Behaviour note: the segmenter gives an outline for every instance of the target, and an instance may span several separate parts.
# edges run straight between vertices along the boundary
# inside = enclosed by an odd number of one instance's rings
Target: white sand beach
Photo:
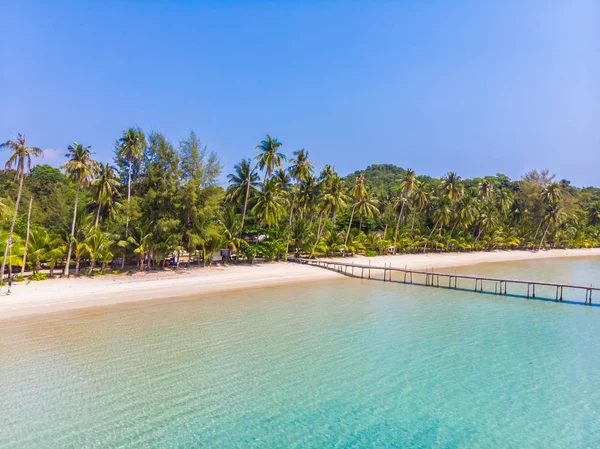
[[[90,278],[85,277],[34,282],[30,281],[14,283],[11,296],[5,295],[6,286],[0,294],[0,319],[65,310],[110,305],[126,302],[184,297],[234,290],[240,290],[293,283],[312,282],[337,278],[342,275],[321,268],[293,263],[266,263],[255,265],[238,265],[219,267],[182,269],[178,272],[173,271],[112,275]],[[344,259],[348,261],[354,260],[358,264],[388,265],[415,269],[456,267],[484,263],[571,257],[600,256],[600,248],[586,249],[555,250],[538,252],[518,251],[502,251],[467,253],[436,253],[383,256],[367,258],[360,256]]]

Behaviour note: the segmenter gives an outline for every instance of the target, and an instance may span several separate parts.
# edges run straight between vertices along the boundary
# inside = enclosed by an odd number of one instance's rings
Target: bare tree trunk
[[[64,269],[64,273],[68,278],[70,274],[69,266],[71,258],[72,250],[72,246],[74,237],[76,220],[79,191],[79,188],[76,188],[76,193],[73,216],[71,232],[71,240],[70,238],[66,264]],[[76,272],[77,275],[77,269]]]
[[[20,201],[22,192],[22,187],[24,175],[21,172],[19,183],[19,188],[12,221],[9,233],[4,252],[2,263],[0,270],[0,281],[4,279],[4,272],[9,249],[12,244],[12,238],[16,221]]]
[[[30,199],[28,213],[27,226],[27,230],[26,239],[23,258],[23,263],[21,271],[21,276],[23,276],[25,271],[27,256],[28,246],[30,234],[30,223],[32,204],[33,200],[33,196],[31,196]]]

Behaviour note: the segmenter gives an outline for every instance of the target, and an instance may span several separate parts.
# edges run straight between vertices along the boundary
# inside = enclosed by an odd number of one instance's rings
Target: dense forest
[[[373,165],[342,178],[331,165],[315,168],[307,150],[283,151],[283,144],[269,135],[227,175],[227,186],[217,183],[222,171],[218,156],[201,143],[193,131],[174,145],[162,133],[128,129],[116,140],[112,163],[96,161],[91,147],[75,142],[68,147],[67,161],[60,169],[41,164],[42,150],[28,145],[23,135],[2,144],[7,166],[0,174],[0,251],[3,255],[1,273],[25,274],[25,270],[33,270],[32,279],[42,279],[57,272],[94,275],[136,267],[141,270],[192,264],[211,265],[213,254],[222,249],[231,249],[232,260],[253,262],[256,257],[272,260],[284,260],[290,255],[311,257],[362,253],[370,255],[398,252],[461,251],[527,248],[536,250],[553,247],[592,247],[600,245],[600,188],[575,188],[566,180],[557,181],[547,170],[534,170],[513,181],[503,174],[465,180],[452,171],[437,179],[392,165]]]

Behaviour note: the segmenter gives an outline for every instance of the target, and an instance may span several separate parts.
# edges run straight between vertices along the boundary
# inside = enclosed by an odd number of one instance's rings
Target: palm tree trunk
[[[543,223],[544,219],[542,219],[539,224],[535,234],[534,237],[533,241],[533,245],[535,245],[535,242],[537,238],[537,236],[541,227]]]
[[[96,216],[95,220],[95,224],[94,227],[98,227],[99,218],[101,206],[99,203]]]
[[[93,258],[91,258],[90,261],[90,266],[88,270],[88,276],[90,276],[92,275],[95,263],[95,259]]]
[[[79,187],[76,190],[76,195],[75,200],[73,217],[69,245],[66,263],[63,274],[69,277],[70,273],[69,267],[71,258],[72,250],[72,246],[74,237],[76,220],[79,191]]]
[[[315,251],[321,236],[322,228],[321,230],[322,218],[322,212],[319,216],[318,232],[317,233],[315,244],[314,244],[310,254],[309,258],[312,258],[314,251]]]
[[[352,210],[350,220],[347,233],[345,239],[344,247],[345,245],[346,247],[348,239],[353,219],[354,211],[355,213],[356,204],[354,204]]]
[[[23,259],[23,263],[21,271],[21,276],[23,276],[25,271],[27,255],[29,239],[30,235],[30,223],[32,204],[33,200],[33,196],[31,196],[30,199],[28,211],[27,228],[26,240],[25,245]]]
[[[539,246],[538,251],[541,251],[543,243],[549,229],[551,223],[549,221],[544,232]]]
[[[249,196],[250,180],[247,181],[247,186],[245,196],[243,211],[241,223],[240,233],[240,237],[242,236],[244,223],[246,214],[248,200]]]
[[[23,180],[24,175],[21,173],[20,177],[18,194],[12,221],[9,233],[8,239],[7,239],[4,253],[2,263],[0,270],[0,280],[4,280],[4,272],[9,249],[12,244],[12,238],[18,212],[18,209],[21,197]]]
[[[396,246],[398,232],[401,219],[402,216],[405,203],[403,202],[401,206],[401,208],[396,225],[394,237],[394,246]]]
[[[128,180],[128,193],[127,204],[126,225],[126,235],[125,233],[126,239],[128,236],[128,228],[130,211],[130,207],[131,185],[131,181],[132,161],[130,157],[129,161]]]
[[[80,275],[79,274],[80,266],[80,258],[76,258],[75,275],[76,276]]]
[[[410,232],[412,238],[414,225],[416,214],[416,207],[413,212],[412,217],[411,230]]]
[[[429,236],[428,240],[425,242],[424,251],[423,250],[424,254],[426,251],[428,242],[431,238],[433,234],[437,228],[437,226],[440,221],[440,219],[438,219],[435,224],[433,229]]]
[[[294,193],[292,204],[290,210],[289,227],[289,231],[291,231],[291,228],[293,219],[293,215],[295,203],[296,196]],[[286,242],[285,261],[287,261],[289,248],[289,234],[286,240]]]

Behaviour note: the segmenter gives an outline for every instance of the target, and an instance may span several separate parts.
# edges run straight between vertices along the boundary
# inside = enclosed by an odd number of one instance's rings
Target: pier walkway
[[[411,270],[407,268],[399,268],[385,265],[383,266],[359,264],[332,260],[297,258],[289,258],[291,262],[312,265],[335,271],[348,276],[359,278],[435,287],[443,287],[449,289],[471,290],[477,292],[483,292],[501,295],[509,295],[536,298],[536,287],[550,288],[555,293],[554,297],[555,301],[563,301],[563,294],[565,289],[585,292],[585,305],[592,305],[592,293],[600,289],[592,286],[531,280],[514,279],[451,273],[438,272],[427,270]]]

